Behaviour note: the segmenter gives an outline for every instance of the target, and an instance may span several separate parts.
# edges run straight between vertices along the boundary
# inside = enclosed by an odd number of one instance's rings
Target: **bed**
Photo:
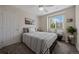
[[[52,33],[44,32],[30,32],[28,33],[23,33],[23,40],[22,40],[24,44],[25,44],[33,51],[37,54],[44,54],[47,53],[45,54],[49,53],[49,49],[55,41],[56,41],[57,37],[56,33]]]

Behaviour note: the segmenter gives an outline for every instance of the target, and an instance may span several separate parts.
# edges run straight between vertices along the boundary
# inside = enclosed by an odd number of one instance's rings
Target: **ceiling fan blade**
[[[39,5],[39,7],[51,7],[55,5],[53,5]]]
[[[44,8],[44,11],[47,12],[48,12],[48,10]]]
[[[47,12],[49,11],[45,8],[47,7],[51,7],[55,5],[39,5],[37,6],[43,10],[43,8],[45,12]]]
[[[53,5],[44,5],[44,7],[51,7],[55,5]]]

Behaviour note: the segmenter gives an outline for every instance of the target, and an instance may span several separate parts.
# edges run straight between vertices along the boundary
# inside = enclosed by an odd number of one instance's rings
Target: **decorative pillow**
[[[36,32],[35,27],[30,27],[29,30],[29,32]]]
[[[27,28],[23,28],[23,33],[28,33],[29,31],[29,29]]]

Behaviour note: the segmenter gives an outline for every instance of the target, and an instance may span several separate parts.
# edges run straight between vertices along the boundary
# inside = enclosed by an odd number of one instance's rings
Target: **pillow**
[[[27,28],[23,28],[23,33],[28,33],[29,31],[29,29]]]
[[[57,29],[57,34],[63,35],[64,33],[63,29]]]
[[[35,27],[30,27],[29,30],[29,32],[36,32]]]

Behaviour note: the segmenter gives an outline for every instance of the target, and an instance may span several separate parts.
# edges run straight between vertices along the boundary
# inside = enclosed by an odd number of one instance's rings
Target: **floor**
[[[58,41],[57,44],[54,49],[52,53],[55,54],[79,54],[79,53],[76,48],[76,47],[70,44],[63,42]]]
[[[0,50],[0,54],[33,54],[33,53],[27,46],[22,43],[16,43],[12,45],[10,45],[1,49]]]
[[[1,49],[0,50],[0,54],[34,54],[34,52],[30,50],[27,46],[22,43],[15,43],[17,44],[10,45]],[[53,51],[52,49],[52,54],[78,54],[78,52],[75,46],[71,45],[67,43],[58,41],[56,46],[55,47]]]

